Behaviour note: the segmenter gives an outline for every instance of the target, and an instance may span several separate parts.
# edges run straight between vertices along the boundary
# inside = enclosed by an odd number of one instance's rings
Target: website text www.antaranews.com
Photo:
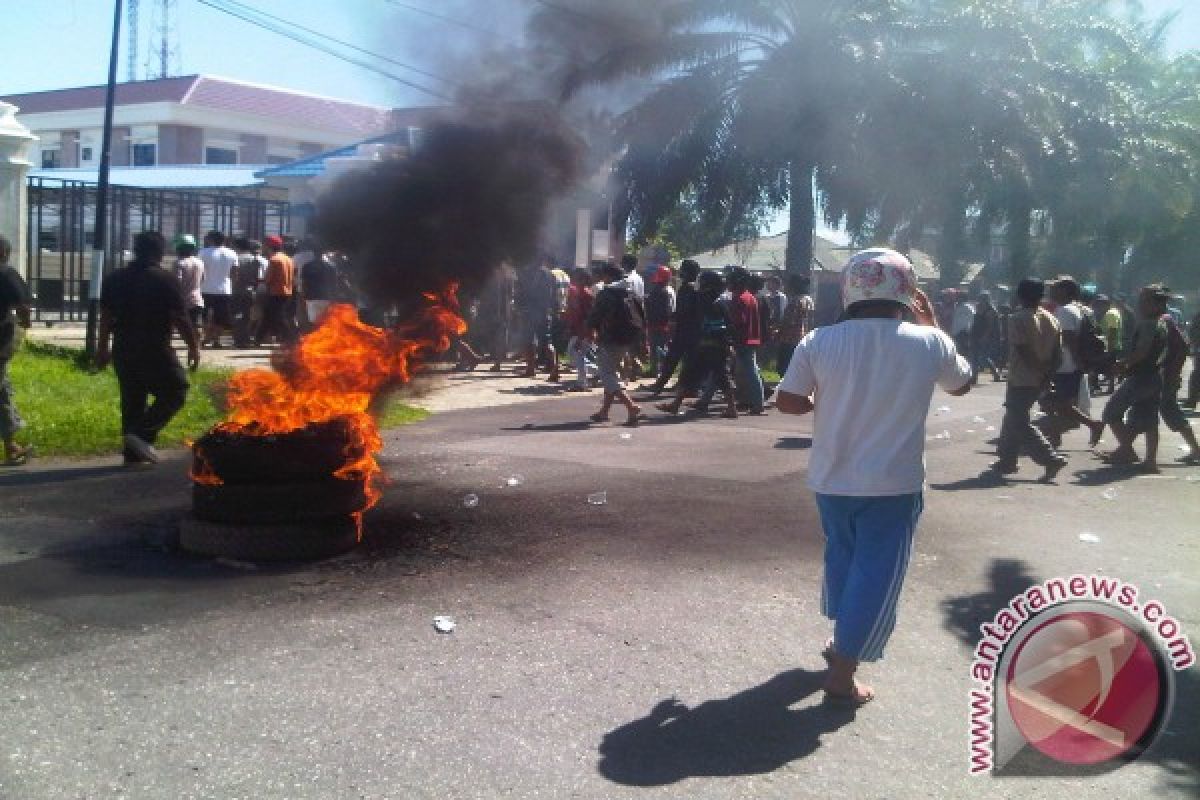
[[[992,621],[980,626],[982,636],[974,652],[970,674],[977,685],[969,692],[970,714],[970,774],[980,774],[990,771],[993,763],[994,709],[993,689],[997,665],[1010,638],[1026,620],[1051,607],[1071,601],[1096,601],[1120,608],[1142,621],[1159,641],[1174,671],[1184,670],[1196,663],[1192,646],[1177,620],[1167,614],[1165,607],[1158,601],[1139,602],[1138,587],[1113,577],[1094,575],[1074,575],[1069,577],[1050,579],[1034,585],[1015,597],[995,615]]]

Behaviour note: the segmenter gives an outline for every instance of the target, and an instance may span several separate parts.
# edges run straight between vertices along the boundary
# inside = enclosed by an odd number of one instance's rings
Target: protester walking
[[[546,263],[529,267],[519,274],[516,289],[516,308],[519,320],[521,351],[525,364],[523,376],[527,378],[536,378],[539,359],[546,358],[550,374],[547,379],[551,382],[557,382],[561,379],[556,350],[553,343],[553,323],[558,306],[557,295],[557,280]]]
[[[842,295],[845,321],[813,331],[797,346],[778,390],[777,408],[784,413],[803,414],[815,410],[808,484],[815,493],[826,541],[821,605],[823,614],[834,622],[834,632],[823,653],[831,667],[823,687],[829,700],[854,707],[872,700],[874,691],[854,678],[860,662],[880,660],[895,625],[898,601],[923,503],[925,424],[935,385],[957,397],[970,390],[971,368],[950,337],[938,329],[929,300],[917,287],[917,276],[907,258],[891,250],[873,249],[854,255],[843,271]],[[902,321],[906,311],[915,315],[917,325]]]
[[[291,344],[295,335],[293,318],[289,311],[294,288],[294,262],[283,250],[284,243],[281,237],[272,234],[264,240],[264,250],[267,260],[267,268],[264,282],[266,293],[264,299],[263,319],[259,330],[256,345],[261,346],[275,337],[280,345]]]
[[[1188,448],[1188,452],[1177,460],[1181,463],[1191,466],[1200,466],[1200,446],[1190,425],[1181,408],[1178,395],[1182,385],[1182,372],[1187,360],[1189,348],[1189,341],[1182,328],[1173,315],[1168,313],[1160,317],[1167,330],[1167,342],[1162,369],[1163,388],[1160,406],[1161,419],[1168,429],[1182,436]]]
[[[112,362],[118,379],[124,459],[127,466],[158,463],[159,456],[153,445],[161,431],[185,403],[189,383],[171,345],[172,329],[177,330],[187,346],[189,367],[195,371],[200,361],[198,340],[186,312],[180,284],[173,274],[161,269],[166,243],[160,233],[148,231],[136,234],[133,241],[133,259],[129,265],[113,272],[103,284],[96,361],[101,368]]]
[[[653,272],[645,301],[651,372],[657,377],[665,361],[671,338],[671,326],[676,307],[676,292],[670,284],[673,276],[669,267],[659,266]]]
[[[686,258],[680,265],[680,284],[675,297],[674,312],[671,324],[671,336],[665,356],[659,366],[655,381],[649,387],[641,387],[650,393],[649,397],[654,398],[662,393],[680,365],[694,350],[699,340],[702,311],[699,306],[696,285],[700,270],[698,262]]]
[[[565,320],[569,337],[567,351],[576,373],[576,383],[568,386],[568,391],[586,391],[590,388],[589,373],[596,370],[589,357],[593,347],[593,336],[588,322],[595,299],[592,288],[593,278],[590,269],[580,267],[573,270],[571,287],[569,287]]]
[[[204,344],[214,348],[221,347],[220,337],[223,331],[233,332],[233,322],[231,314],[232,292],[232,276],[238,265],[239,259],[237,253],[226,245],[226,238],[223,232],[214,230],[205,235],[203,247],[198,254],[203,263],[204,273],[201,289],[206,316],[203,334]]]
[[[338,287],[338,271],[326,253],[319,253],[305,264],[301,270],[302,276],[302,290],[306,312],[305,316],[310,326],[315,327],[321,320],[331,304],[335,300]]]
[[[189,234],[178,234],[174,240],[176,257],[175,268],[175,275],[180,282],[186,311],[193,326],[197,331],[202,324],[205,309],[202,291],[204,272],[204,263],[197,255],[197,245],[194,237]]]
[[[726,407],[723,417],[734,419],[738,416],[736,404],[736,385],[733,379],[730,365],[733,354],[733,326],[728,305],[721,300],[726,284],[721,276],[713,272],[704,272],[698,277],[695,301],[699,320],[695,344],[684,356],[679,380],[672,400],[655,407],[671,415],[679,414],[685,398],[689,393],[699,391],[704,387],[694,407],[697,412],[706,413],[718,388],[724,395]]]
[[[787,286],[788,296],[778,327],[776,338],[777,346],[775,358],[776,371],[782,376],[786,373],[795,347],[807,334],[811,328],[814,303],[809,293],[810,282],[807,277],[789,273]]]
[[[1069,461],[1057,452],[1038,427],[1031,423],[1031,409],[1049,385],[1062,360],[1062,346],[1057,320],[1041,306],[1046,286],[1041,280],[1027,278],[1021,281],[1016,290],[1016,298],[1020,307],[1009,315],[1007,331],[1008,353],[1008,377],[1004,405],[1005,413],[1001,427],[997,452],[998,458],[989,469],[1000,476],[1015,474],[1018,470],[1018,459],[1023,451],[1044,468],[1043,481],[1052,481]]]
[[[1163,389],[1162,367],[1166,356],[1168,333],[1163,317],[1167,312],[1168,290],[1158,284],[1141,288],[1138,299],[1139,318],[1134,326],[1128,355],[1118,361],[1117,368],[1125,376],[1103,409],[1102,422],[1111,428],[1118,444],[1115,450],[1102,456],[1103,461],[1115,466],[1137,466],[1145,472],[1157,473],[1158,428]],[[1146,456],[1139,461],[1133,446],[1136,437],[1144,433],[1146,440]]]
[[[1046,415],[1039,424],[1046,437],[1056,448],[1061,447],[1063,433],[1081,425],[1087,427],[1090,432],[1089,446],[1095,446],[1099,440],[1104,425],[1098,420],[1092,419],[1081,407],[1081,393],[1086,391],[1083,382],[1087,362],[1093,351],[1085,348],[1085,342],[1096,339],[1096,329],[1086,323],[1087,318],[1079,304],[1080,290],[1078,283],[1069,276],[1061,276],[1047,286],[1051,300],[1055,305],[1054,314],[1061,333],[1062,343],[1062,358],[1044,400]]]
[[[994,381],[998,382],[1001,378],[995,362],[995,357],[999,340],[999,315],[992,303],[990,293],[985,291],[979,294],[969,335],[969,359],[972,365],[973,384],[977,384],[979,374],[985,367],[992,373]]]
[[[733,324],[733,343],[736,368],[735,381],[744,392],[744,400],[751,414],[758,415],[765,413],[765,389],[757,362],[757,352],[762,343],[761,319],[757,299],[752,291],[753,277],[743,267],[732,271],[729,279],[731,320]]]
[[[589,418],[594,422],[608,421],[612,404],[617,401],[626,408],[627,416],[624,425],[631,427],[637,426],[642,416],[641,408],[630,398],[621,380],[620,369],[631,348],[638,345],[645,335],[645,312],[641,298],[635,293],[623,269],[615,264],[607,264],[600,270],[605,286],[597,295],[588,321],[598,344],[597,368],[599,378],[604,390],[604,396],[600,410]]]
[[[25,428],[25,423],[15,404],[14,389],[9,376],[9,366],[20,345],[20,328],[30,328],[32,301],[28,286],[16,269],[9,264],[12,251],[11,241],[0,234],[0,439],[3,445],[3,460],[0,465],[8,467],[24,465],[28,460],[33,450],[16,442],[16,434]]]
[[[231,305],[231,314],[233,321],[233,345],[238,348],[246,348],[251,347],[256,337],[257,329],[261,322],[263,304],[259,295],[267,264],[266,259],[261,256],[261,245],[258,241],[242,238],[235,244],[239,258],[238,265],[231,279],[232,290]]]

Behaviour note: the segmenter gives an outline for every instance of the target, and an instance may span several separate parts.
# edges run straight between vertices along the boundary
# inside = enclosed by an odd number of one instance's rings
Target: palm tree
[[[889,55],[893,38],[901,32],[902,3],[897,0],[671,0],[662,6],[661,35],[624,41],[574,74],[567,88],[640,76],[663,79],[622,119],[621,134],[626,149],[618,167],[628,189],[630,214],[639,233],[650,234],[686,192],[693,196],[706,224],[731,235],[787,204],[791,211],[786,262],[789,270],[806,271],[810,266],[817,211],[814,190],[822,191],[828,216],[870,208],[872,188],[854,164],[838,160],[855,152],[843,144],[856,138],[856,128],[868,120],[863,112],[889,93],[906,90],[892,70]],[[563,12],[552,8],[540,12],[543,16]]]

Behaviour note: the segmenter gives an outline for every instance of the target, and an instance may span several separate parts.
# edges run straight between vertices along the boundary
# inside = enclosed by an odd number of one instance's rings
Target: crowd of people
[[[568,271],[555,267],[550,259],[521,271],[506,268],[467,305],[470,334],[457,345],[458,369],[471,370],[489,359],[495,372],[514,350],[526,377],[535,378],[541,368],[550,382],[562,382],[564,371],[574,374],[565,384],[566,391],[587,391],[597,385],[604,389],[602,404],[592,420],[606,421],[614,402],[626,408],[625,424],[635,426],[645,415],[627,389],[627,383],[646,378],[639,401],[670,394],[672,399],[658,405],[658,409],[680,415],[685,397],[696,397],[692,411],[706,413],[718,390],[722,393],[725,417],[766,413],[771,389],[763,380],[762,369],[786,370],[791,353],[812,325],[813,303],[805,277],[789,276],[787,290],[779,277],[762,278],[738,267],[703,272],[694,260],[683,260],[677,274],[667,265],[651,263],[640,268],[636,257],[628,254],[620,260]],[[566,353],[566,363],[561,363],[558,354]]]
[[[223,348],[226,334],[232,346],[241,348],[292,343],[301,332],[311,329],[333,300],[355,300],[342,276],[336,253],[319,252],[312,238],[298,239],[270,234],[261,243],[248,237],[227,237],[223,232],[214,230],[205,234],[201,248],[192,234],[181,234],[175,237],[175,272],[184,293],[188,314],[197,330],[202,332],[202,347]]]

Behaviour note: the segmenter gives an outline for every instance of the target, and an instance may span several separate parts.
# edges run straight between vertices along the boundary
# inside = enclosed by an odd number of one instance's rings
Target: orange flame
[[[345,463],[333,474],[339,479],[367,481],[368,509],[378,501],[381,491],[374,485],[382,471],[374,457],[383,447],[376,420],[368,411],[372,398],[385,389],[408,382],[423,357],[448,350],[452,336],[465,332],[467,326],[458,313],[455,284],[439,294],[424,294],[425,306],[394,330],[385,330],[362,323],[354,306],[339,304],[330,307],[315,330],[303,337],[278,366],[280,370],[257,368],[239,372],[230,379],[227,398],[229,410],[226,421],[216,427],[221,431],[258,436],[287,433],[314,424],[345,417],[349,433]],[[200,454],[193,479],[199,483],[220,482]]]

